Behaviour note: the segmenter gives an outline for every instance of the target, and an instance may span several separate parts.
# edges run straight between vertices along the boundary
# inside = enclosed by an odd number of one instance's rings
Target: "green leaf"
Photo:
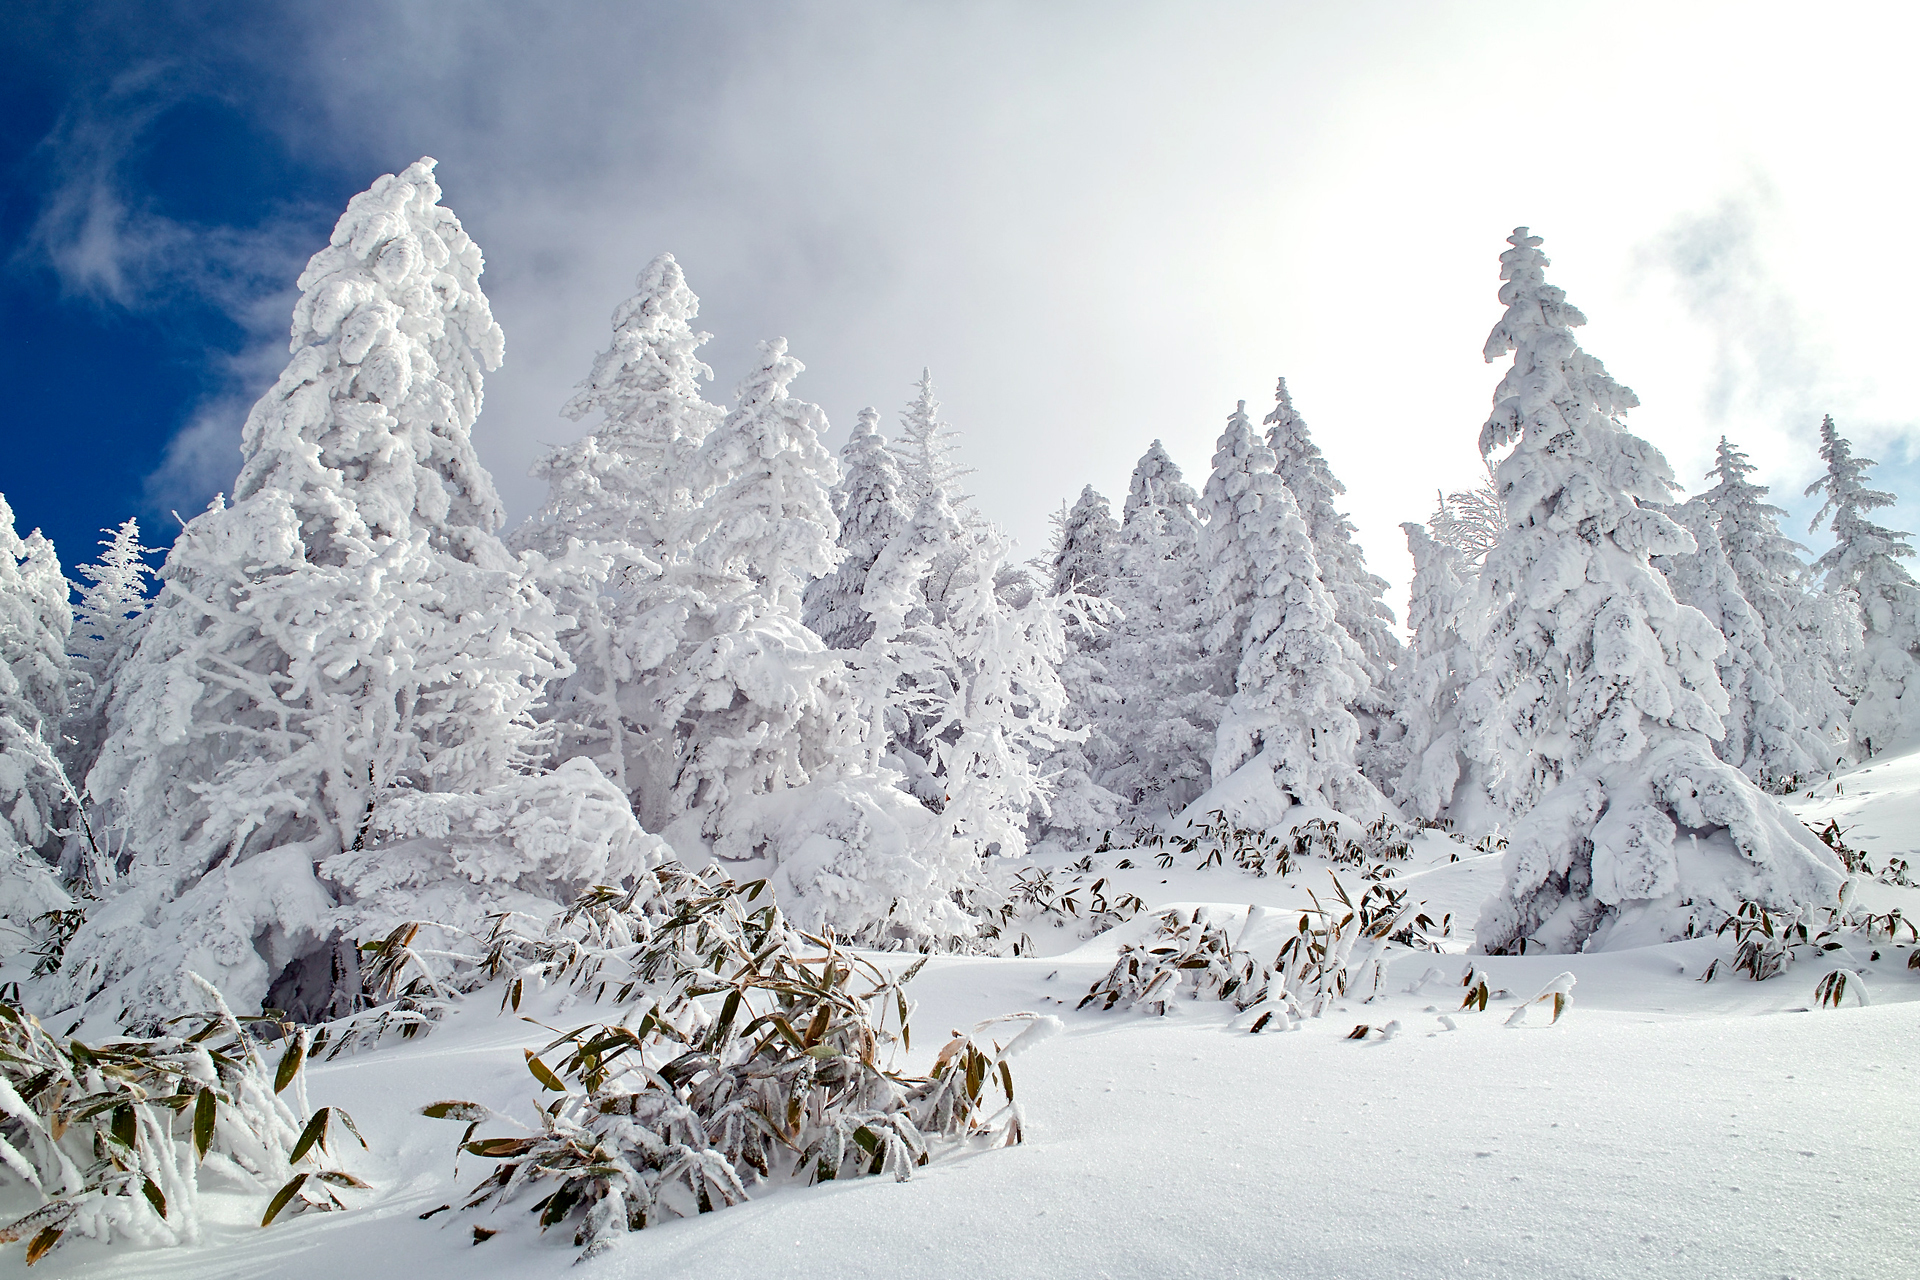
[[[142,1177],[142,1191],[146,1198],[160,1216],[164,1220],[167,1214],[167,1209],[165,1197],[159,1188],[151,1179]]]
[[[531,1074],[547,1089],[562,1092],[568,1091],[565,1083],[530,1050],[523,1050]]]
[[[534,1139],[493,1138],[466,1143],[463,1149],[474,1155],[487,1158],[504,1158],[514,1156],[522,1153],[534,1144]]]
[[[292,1042],[280,1060],[275,1076],[274,1089],[276,1093],[283,1091],[293,1080],[298,1073],[305,1057],[307,1037],[305,1031],[291,1037]]]
[[[277,1192],[270,1203],[261,1223],[263,1228],[269,1225],[296,1195],[308,1178],[308,1174],[304,1172],[296,1175]]]
[[[217,1096],[211,1088],[201,1088],[196,1099],[193,1126],[193,1139],[198,1157],[203,1159],[209,1150],[214,1135],[217,1110]]]
[[[325,1133],[332,1108],[323,1107],[313,1115],[299,1137],[289,1159],[289,1163],[297,1163],[317,1142],[321,1149],[325,1151]]]
[[[130,1149],[135,1146],[137,1138],[137,1119],[132,1103],[121,1103],[112,1108],[110,1131],[113,1140]]]

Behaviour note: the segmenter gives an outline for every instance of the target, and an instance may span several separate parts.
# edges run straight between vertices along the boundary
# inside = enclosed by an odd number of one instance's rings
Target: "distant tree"
[[[1045,566],[1050,594],[1061,613],[1064,640],[1058,675],[1068,698],[1060,720],[1077,738],[1061,742],[1040,765],[1049,782],[1043,816],[1037,815],[1033,835],[1061,845],[1092,844],[1117,824],[1121,799],[1097,781],[1115,755],[1116,745],[1105,733],[1116,694],[1106,661],[1117,616],[1111,598],[1118,572],[1119,529],[1106,498],[1087,485],[1074,505],[1057,516],[1055,535]]]
[[[1850,704],[1845,674],[1860,643],[1856,601],[1846,593],[1832,595],[1810,590],[1811,571],[1799,555],[1807,549],[1783,535],[1779,522],[1787,512],[1765,501],[1769,490],[1747,479],[1756,470],[1745,454],[1723,436],[1718,444],[1716,465],[1706,474],[1717,483],[1697,498],[1709,513],[1742,596],[1756,613],[1764,630],[1767,646],[1779,665],[1783,693],[1824,742],[1816,757],[1819,768],[1830,768],[1850,745]]]
[[[1586,320],[1546,278],[1540,238],[1519,227],[1501,257],[1503,315],[1485,345],[1488,362],[1514,354],[1480,438],[1482,454],[1513,444],[1496,472],[1509,525],[1483,571],[1494,609],[1475,680],[1461,701],[1467,756],[1493,799],[1513,815],[1502,889],[1484,906],[1476,936],[1488,953],[1636,945],[1696,933],[1749,900],[1782,909],[1830,900],[1842,879],[1837,861],[1792,815],[1711,750],[1729,705],[1714,665],[1726,642],[1698,610],[1679,604],[1648,558],[1696,552],[1692,537],[1659,508],[1676,488],[1663,456],[1619,421],[1638,399],[1579,347],[1572,331]]]
[[[1653,558],[1653,562],[1666,576],[1677,601],[1698,608],[1724,637],[1727,645],[1717,661],[1720,682],[1729,696],[1729,710],[1722,718],[1726,732],[1715,742],[1715,753],[1764,787],[1776,792],[1833,763],[1827,745],[1808,729],[1803,716],[1784,695],[1782,675],[1767,643],[1766,627],[1743,595],[1713,525],[1710,511],[1698,497],[1671,510],[1676,520],[1693,535],[1698,550]]]
[[[1914,556],[1905,532],[1891,530],[1873,522],[1866,513],[1895,504],[1894,494],[1866,488],[1866,473],[1876,462],[1855,456],[1829,414],[1821,425],[1821,455],[1827,464],[1827,475],[1806,488],[1807,495],[1824,494],[1825,500],[1810,528],[1829,518],[1836,544],[1813,563],[1828,594],[1856,598],[1865,624],[1864,645],[1859,664],[1859,694],[1850,719],[1853,738],[1865,754],[1874,754],[1911,739],[1920,729],[1920,672],[1916,671],[1916,653],[1920,653],[1920,587],[1900,561]]]
[[[935,397],[929,369],[924,369],[914,399],[901,414],[901,429],[893,444],[905,485],[904,495],[913,510],[937,489],[965,527],[977,527],[981,522],[972,505],[972,498],[960,488],[966,477],[976,472],[958,461],[959,433],[940,417],[941,404]]]
[[[1393,797],[1413,815],[1430,821],[1448,817],[1465,764],[1459,709],[1460,696],[1475,674],[1474,645],[1480,613],[1471,575],[1458,548],[1429,536],[1428,527],[1411,522],[1403,524],[1414,566],[1408,615],[1411,639],[1406,656],[1395,671],[1396,716],[1403,729],[1400,746],[1404,763],[1393,788]]]
[[[1488,553],[1497,543],[1506,524],[1498,490],[1488,461],[1485,478],[1472,489],[1438,493],[1436,510],[1429,522],[1430,534],[1434,541],[1452,548],[1460,555],[1463,569],[1470,575],[1477,575]]]
[[[804,621],[830,649],[860,649],[873,634],[874,623],[864,604],[867,578],[884,549],[904,532],[915,514],[905,495],[905,483],[887,440],[877,432],[878,411],[864,408],[840,454],[840,479],[831,492],[832,507],[839,521],[838,546],[842,557],[835,569],[806,587]]]

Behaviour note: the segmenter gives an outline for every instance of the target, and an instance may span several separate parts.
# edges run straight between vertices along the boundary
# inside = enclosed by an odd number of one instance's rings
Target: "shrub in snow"
[[[1700,610],[1728,642],[1717,661],[1720,680],[1729,697],[1729,710],[1723,716],[1724,733],[1714,744],[1715,753],[1770,791],[1784,792],[1815,771],[1831,767],[1834,759],[1827,744],[1808,730],[1799,710],[1783,695],[1784,680],[1767,641],[1765,626],[1743,595],[1705,505],[1696,499],[1671,510],[1676,520],[1693,535],[1697,550],[1652,558],[1654,563],[1666,576],[1677,600]]]
[[[1508,835],[1504,885],[1483,910],[1476,937],[1488,953],[1635,945],[1683,936],[1747,898],[1786,906],[1829,898],[1841,878],[1834,858],[1779,805],[1710,749],[1728,704],[1714,664],[1726,642],[1698,610],[1679,604],[1648,557],[1695,552],[1693,538],[1660,509],[1674,487],[1660,452],[1626,431],[1618,416],[1638,401],[1577,345],[1571,330],[1586,318],[1545,281],[1540,239],[1519,228],[1501,257],[1504,313],[1485,346],[1488,361],[1515,354],[1481,438],[1482,453],[1513,444],[1497,472],[1509,525],[1483,571],[1495,608],[1475,680],[1461,701],[1468,757],[1495,802],[1516,816]]]
[[[70,909],[72,900],[45,854],[56,856],[64,818],[78,806],[59,756],[60,726],[68,707],[70,677],[67,650],[72,619],[67,586],[51,543],[36,530],[24,540],[16,534],[12,510],[0,496],[0,957],[31,947],[49,913]]]
[[[370,848],[383,805],[418,794],[482,792],[520,774],[540,747],[530,714],[547,680],[564,669],[552,607],[498,537],[501,503],[470,442],[480,405],[482,372],[499,364],[503,339],[478,285],[482,255],[440,198],[428,159],[356,196],[301,277],[287,370],[248,415],[233,503],[217,500],[182,531],[162,572],[164,588],[115,686],[106,744],[87,783],[126,870],[78,932],[47,998],[119,1021],[166,1016],[188,1001],[187,970],[207,975],[237,1007],[258,1008],[275,979],[327,952],[349,961],[360,918],[351,894],[323,876],[327,858]]]
[[[1211,776],[1217,789],[1243,767],[1284,804],[1318,805],[1368,819],[1383,813],[1388,804],[1355,764],[1361,730],[1351,708],[1369,685],[1356,645],[1336,620],[1334,603],[1321,583],[1311,539],[1291,493],[1274,472],[1274,453],[1253,434],[1242,403],[1220,439],[1205,497],[1212,514],[1206,532],[1217,613],[1207,641],[1223,663],[1232,660],[1232,694],[1217,731]],[[1225,807],[1237,802],[1217,798],[1213,805]]]
[[[1849,722],[1854,740],[1868,756],[1909,740],[1920,730],[1920,598],[1920,585],[1899,561],[1914,556],[1906,534],[1875,524],[1866,513],[1895,504],[1893,494],[1868,489],[1863,482],[1873,460],[1853,457],[1851,446],[1828,415],[1821,426],[1821,456],[1827,463],[1827,475],[1809,486],[1806,494],[1824,493],[1824,504],[1812,523],[1814,528],[1830,516],[1836,542],[1813,564],[1828,594],[1857,598],[1866,629],[1857,678],[1859,693]]]
[[[1829,971],[1816,986],[1816,999],[1822,1006],[1838,1006],[1850,989],[1859,1005],[1870,1002],[1859,976],[1864,959],[1853,951],[1853,947],[1899,946],[1920,943],[1920,929],[1897,908],[1877,914],[1855,905],[1856,880],[1849,879],[1843,886],[1836,904],[1776,911],[1754,901],[1743,902],[1723,920],[1716,931],[1719,936],[1732,935],[1734,949],[1731,957],[1715,957],[1699,980],[1711,983],[1719,974],[1723,962],[1757,982],[1778,976],[1805,954],[1844,966]],[[1909,952],[1906,967],[1920,970],[1920,947]],[[1874,949],[1868,958],[1877,959],[1880,953]]]
[[[335,1122],[359,1138],[350,1117],[330,1107],[308,1115],[304,1071],[307,1043],[304,1033],[289,1038],[270,1069],[258,1039],[241,1025],[210,985],[200,987],[214,1011],[170,1019],[154,1038],[117,1038],[93,1045],[51,1035],[15,1004],[0,1001],[0,1183],[16,1180],[32,1188],[41,1205],[0,1227],[0,1243],[25,1241],[28,1266],[76,1235],[148,1246],[198,1242],[201,1234],[200,1179],[211,1171],[224,1186],[251,1188],[261,1196],[265,1224],[295,1210],[343,1208],[336,1189],[367,1186],[342,1168],[328,1141],[341,1142]]]
[[[1034,934],[1065,930],[1074,941],[1090,938],[1130,919],[1145,907],[1140,896],[1118,890],[1107,877],[1094,875],[1089,858],[1066,869],[1053,869],[1029,862],[1023,866],[1008,860],[996,860],[967,895],[969,909],[980,922],[979,940],[967,949],[991,954],[1019,956],[1034,952]]]
[[[1017,1144],[1023,1133],[1008,1060],[1058,1027],[1058,1021],[1026,1013],[987,1022],[946,1044],[926,1077],[909,1077],[889,1068],[894,1046],[908,1047],[910,1006],[902,990],[920,964],[897,976],[841,949],[833,937],[795,931],[760,884],[736,885],[711,868],[697,877],[673,867],[661,869],[624,895],[604,890],[584,898],[542,933],[523,933],[510,918],[496,933],[485,964],[510,981],[508,1002],[517,1005],[528,983],[563,984],[625,1006],[619,1019],[569,1032],[526,1057],[536,1081],[559,1096],[540,1111],[540,1129],[529,1136],[472,1137],[487,1109],[458,1100],[435,1103],[424,1114],[470,1122],[461,1149],[499,1164],[478,1186],[468,1208],[534,1197],[541,1228],[571,1223],[583,1258],[607,1251],[625,1232],[742,1202],[755,1183],[818,1182],[886,1172],[903,1181],[944,1147]]]
[[[1103,735],[1113,748],[1099,780],[1138,815],[1183,809],[1209,785],[1214,739],[1223,699],[1214,687],[1203,639],[1210,596],[1200,550],[1202,527],[1193,507],[1199,499],[1157,439],[1135,466],[1122,516],[1117,561],[1109,595],[1121,614],[1108,641],[1105,660],[1114,697],[1096,708]]]
[[[1861,643],[1857,601],[1849,595],[1809,590],[1811,575],[1798,553],[1807,549],[1782,534],[1779,521],[1787,512],[1765,501],[1769,489],[1747,479],[1756,469],[1742,452],[1723,436],[1718,444],[1716,465],[1706,474],[1717,483],[1695,499],[1708,510],[1742,596],[1760,620],[1767,646],[1780,667],[1784,694],[1822,741],[1821,768],[1831,767],[1852,741],[1847,722],[1851,709],[1847,675]]]

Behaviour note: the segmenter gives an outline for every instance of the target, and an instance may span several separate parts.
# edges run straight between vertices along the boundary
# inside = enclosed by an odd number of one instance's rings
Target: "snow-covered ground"
[[[1920,1267],[1913,1136],[1920,1123],[1920,971],[1906,969],[1908,946],[1855,947],[1871,1005],[1820,1009],[1813,988],[1832,962],[1807,958],[1768,982],[1699,975],[1732,944],[1716,937],[1601,955],[1475,958],[1497,991],[1486,1012],[1460,1012],[1460,980],[1479,902],[1499,881],[1499,858],[1430,834],[1395,881],[1453,922],[1447,955],[1394,949],[1382,996],[1343,1004],[1297,1031],[1254,1035],[1235,1029],[1231,1004],[1180,1001],[1169,1016],[1074,1009],[1122,944],[1150,929],[1151,912],[1079,945],[1066,929],[1022,959],[936,957],[913,983],[921,1059],[947,1030],[1014,1009],[1058,1013],[1067,1030],[1015,1062],[1029,1125],[1024,1146],[945,1158],[903,1184],[877,1178],[762,1194],[750,1204],[636,1233],[587,1268],[607,1277],[782,1275],[1461,1277],[1908,1277]],[[139,1253],[77,1240],[42,1262],[35,1274],[120,1278],[561,1276],[576,1259],[568,1231],[541,1236],[525,1208],[419,1216],[462,1195],[486,1171],[478,1158],[453,1159],[457,1127],[416,1114],[425,1102],[462,1097],[527,1117],[537,1090],[519,1051],[551,1037],[479,996],[425,1039],[312,1065],[312,1103],[346,1107],[374,1146],[349,1162],[373,1185],[346,1214],[308,1214],[260,1230],[257,1197],[218,1206],[201,1246]],[[1920,861],[1920,752],[1858,768],[1793,801],[1809,822],[1836,818],[1878,867],[1891,855]],[[1296,906],[1329,887],[1326,864],[1312,858],[1286,880],[1122,850],[1097,856],[1119,888],[1161,905]],[[1565,970],[1576,975],[1572,1009],[1555,1025],[1539,1005],[1521,1025],[1506,1026],[1510,1011]],[[1870,884],[1862,901],[1920,916],[1920,889]],[[559,1028],[588,1020],[551,1002],[521,1010]],[[1399,1023],[1394,1035],[1347,1039],[1356,1026]],[[475,1224],[500,1231],[476,1246]]]

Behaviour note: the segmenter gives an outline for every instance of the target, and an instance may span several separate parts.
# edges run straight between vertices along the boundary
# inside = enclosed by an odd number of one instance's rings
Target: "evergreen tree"
[[[17,535],[12,509],[0,495],[0,957],[24,950],[36,938],[36,922],[43,914],[72,905],[45,853],[52,853],[74,797],[58,757],[59,727],[67,708],[70,676],[66,651],[72,622],[67,585],[51,543],[36,529],[24,540]]]
[[[1105,656],[1116,697],[1105,705],[1103,734],[1115,751],[1100,781],[1137,812],[1156,815],[1162,804],[1178,811],[1210,785],[1212,752],[1223,700],[1213,687],[1203,637],[1210,596],[1200,554],[1202,528],[1194,509],[1198,497],[1157,439],[1136,464],[1124,506],[1112,599],[1121,613]]]
[[[1528,945],[1558,951],[1637,945],[1697,933],[1750,899],[1779,909],[1829,900],[1840,886],[1838,862],[1784,808],[1711,752],[1729,702],[1713,665],[1726,643],[1700,611],[1678,603],[1648,558],[1696,551],[1692,537],[1660,509],[1675,487],[1663,456],[1618,420],[1638,400],[1577,344],[1572,331],[1586,320],[1545,277],[1540,238],[1519,227],[1501,257],[1503,315],[1485,345],[1488,362],[1514,353],[1480,440],[1483,455],[1512,444],[1496,473],[1509,526],[1482,574],[1494,607],[1477,677],[1461,701],[1467,755],[1495,801],[1513,814],[1503,887],[1484,907],[1476,936],[1487,952],[1502,955]]]
[[[959,433],[939,416],[941,405],[935,397],[929,370],[923,368],[922,378],[916,383],[917,395],[901,414],[901,431],[893,447],[900,464],[908,507],[915,510],[937,489],[965,528],[976,528],[982,523],[972,505],[972,497],[961,490],[961,482],[976,471],[958,462]]]
[[[498,813],[532,803],[518,788],[540,748],[530,713],[548,679],[564,669],[552,607],[498,538],[501,503],[470,442],[485,370],[498,366],[504,341],[478,285],[482,255],[440,198],[431,159],[358,195],[300,278],[286,372],[248,415],[233,503],[218,499],[182,531],[161,573],[164,588],[109,704],[109,736],[87,783],[129,871],[70,943],[53,998],[140,1020],[179,1010],[192,971],[216,983],[236,1007],[258,1008],[273,983],[276,1006],[310,1017],[337,1011],[353,988],[353,940],[420,917],[473,926],[489,911],[565,900],[584,881],[638,870],[637,830],[589,829],[522,847]]]
[[[1859,630],[1851,599],[1808,590],[1809,570],[1798,554],[1807,549],[1783,535],[1779,521],[1787,512],[1765,501],[1769,490],[1746,479],[1756,470],[1744,453],[1722,436],[1718,444],[1716,465],[1706,474],[1717,483],[1698,498],[1708,511],[1744,599],[1752,607],[1764,630],[1766,644],[1780,667],[1783,693],[1824,742],[1814,758],[1818,767],[1830,769],[1851,737],[1847,722],[1851,711],[1842,676],[1858,643],[1847,636]]]
[[[1400,741],[1404,764],[1394,786],[1394,798],[1412,814],[1427,821],[1448,818],[1465,765],[1459,714],[1460,696],[1473,677],[1478,602],[1471,573],[1457,547],[1429,536],[1427,527],[1411,522],[1402,525],[1414,564],[1408,612],[1412,638],[1405,657],[1395,671],[1396,717],[1404,731]]]
[[[832,507],[839,523],[840,562],[834,570],[806,587],[804,621],[831,650],[860,649],[874,633],[874,622],[864,603],[867,578],[884,549],[906,531],[915,514],[905,498],[903,477],[885,438],[877,432],[878,411],[864,408],[840,454],[840,479],[831,492]]]
[[[1034,834],[1058,845],[1091,844],[1117,823],[1120,799],[1096,780],[1117,750],[1104,731],[1115,695],[1106,662],[1115,614],[1110,597],[1117,574],[1118,529],[1106,498],[1087,485],[1073,507],[1056,517],[1056,534],[1045,566],[1050,594],[1061,611],[1064,644],[1058,674],[1067,699],[1061,722],[1079,737],[1062,742],[1041,765],[1049,784],[1044,820],[1037,822]]]
[[[1277,380],[1275,407],[1265,419],[1267,443],[1276,456],[1275,472],[1294,496],[1308,529],[1325,588],[1334,601],[1336,619],[1358,646],[1371,689],[1363,696],[1368,714],[1383,715],[1389,710],[1385,692],[1390,671],[1401,659],[1403,646],[1394,632],[1395,615],[1383,600],[1389,584],[1368,570],[1364,553],[1354,538],[1355,526],[1334,504],[1347,491],[1335,476],[1292,403],[1284,377]]]
[[[1459,553],[1462,569],[1469,577],[1477,575],[1487,555],[1497,543],[1505,526],[1505,519],[1490,463],[1483,459],[1487,467],[1485,478],[1472,489],[1438,493],[1436,512],[1429,522],[1430,534],[1434,540],[1450,547]]]
[[[1769,790],[1780,791],[1831,763],[1818,736],[1809,732],[1801,714],[1783,695],[1781,673],[1768,645],[1765,626],[1743,595],[1703,500],[1695,499],[1673,509],[1674,518],[1693,535],[1698,550],[1654,558],[1679,602],[1699,609],[1724,637],[1727,645],[1717,661],[1720,682],[1729,696],[1729,710],[1722,718],[1726,732],[1714,745],[1717,755]]]
[[[1920,651],[1920,587],[1900,561],[1914,556],[1906,533],[1875,524],[1866,513],[1895,504],[1894,494],[1866,488],[1866,472],[1877,463],[1855,456],[1829,414],[1821,426],[1821,456],[1827,464],[1827,475],[1807,487],[1807,494],[1823,493],[1826,499],[1810,527],[1815,528],[1830,516],[1836,544],[1813,563],[1829,595],[1856,599],[1866,628],[1858,675],[1859,696],[1849,720],[1853,738],[1865,754],[1872,755],[1909,740],[1920,728],[1920,672],[1916,672],[1915,654]]]
[[[153,573],[145,558],[155,551],[142,545],[137,519],[128,518],[100,544],[106,549],[97,563],[80,566],[77,572],[87,581],[74,614],[70,647],[73,675],[73,700],[64,726],[68,776],[84,780],[96,760],[106,732],[107,710],[118,673],[136,646],[149,609],[148,585]]]
[[[1335,607],[1320,578],[1311,539],[1292,493],[1274,472],[1275,454],[1253,433],[1242,402],[1220,438],[1205,495],[1213,516],[1206,527],[1218,614],[1208,639],[1216,655],[1238,650],[1231,694],[1217,732],[1211,772],[1216,794],[1244,765],[1251,773],[1236,783],[1234,792],[1298,804],[1324,806],[1371,820],[1386,809],[1385,801],[1354,763],[1361,729],[1349,708],[1367,685],[1357,646],[1335,620]]]

